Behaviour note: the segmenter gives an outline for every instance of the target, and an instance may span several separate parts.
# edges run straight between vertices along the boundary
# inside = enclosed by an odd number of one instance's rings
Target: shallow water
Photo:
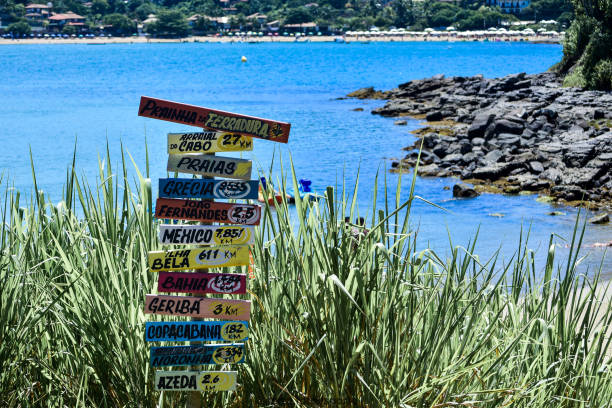
[[[0,152],[0,168],[6,171],[18,189],[28,191],[32,188],[29,152],[31,146],[39,185],[55,199],[59,196],[76,137],[78,146],[78,166],[86,177],[92,178],[98,170],[98,157],[105,157],[105,143],[109,141],[112,161],[117,162],[120,140],[143,169],[145,136],[149,145],[153,180],[166,174],[166,133],[195,130],[181,125],[137,117],[140,96],[144,95],[292,122],[292,130],[288,146],[256,140],[253,155],[260,166],[267,169],[274,153],[282,152],[286,160],[290,152],[299,176],[311,179],[318,190],[340,182],[344,174],[349,186],[360,169],[359,205],[363,213],[371,204],[373,177],[390,166],[389,158],[403,157],[402,149],[415,139],[409,132],[418,127],[418,122],[411,119],[406,127],[393,126],[393,120],[369,114],[381,101],[335,100],[340,96],[364,86],[388,89],[406,81],[436,74],[501,76],[522,71],[532,73],[544,71],[561,58],[561,46],[505,43],[247,44],[175,44],[90,45],[25,45],[0,47],[0,94],[2,98],[0,117],[4,147]],[[517,247],[521,225],[531,229],[531,247],[537,250],[538,266],[542,265],[550,233],[569,239],[577,211],[571,208],[561,208],[566,215],[554,217],[547,215],[553,208],[535,201],[535,196],[506,196],[486,194],[472,200],[452,200],[451,192],[442,188],[454,185],[455,179],[418,179],[417,194],[445,208],[447,213],[424,203],[415,204],[412,215],[413,227],[418,227],[421,244],[444,252],[447,248],[449,231],[454,243],[465,245],[480,227],[477,251],[484,259],[500,247],[504,258],[509,259]],[[612,227],[588,225],[585,241],[589,244],[612,239]],[[591,269],[602,260],[603,249],[589,249],[592,253],[584,263]],[[603,272],[612,275],[612,261],[608,255]],[[393,193],[397,176],[386,174]],[[409,177],[404,176],[403,198],[407,197]],[[490,213],[503,213],[503,218],[490,217]],[[247,64],[239,62],[242,55],[248,58]],[[363,112],[351,111],[359,107],[365,108]]]

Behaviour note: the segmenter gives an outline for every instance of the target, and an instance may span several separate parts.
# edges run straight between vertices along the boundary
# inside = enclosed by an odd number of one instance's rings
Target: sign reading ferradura
[[[215,246],[192,249],[183,249],[167,251],[154,251],[148,253],[148,266],[152,272],[161,271],[167,271],[193,269],[201,269],[219,267],[241,266],[249,264],[249,257],[250,251],[249,246],[244,245],[242,246]]]
[[[200,179],[178,178],[161,178],[159,181],[159,196],[170,198],[191,198],[214,199],[258,199],[258,186],[259,182],[256,180],[245,181],[233,180],[218,180]]]
[[[152,347],[150,353],[150,363],[152,367],[173,366],[199,365],[216,364],[238,364],[244,362],[244,344],[238,343],[236,344],[221,344],[203,345],[181,346],[157,347]]]
[[[249,151],[253,150],[253,142],[251,137],[235,133],[219,132],[196,132],[192,133],[172,133],[168,134],[168,154],[193,153],[208,153],[238,151]]]
[[[237,371],[156,371],[155,384],[156,391],[230,391],[235,389],[237,380]]]
[[[143,96],[142,95],[139,108],[139,116],[141,116],[189,125],[212,130],[237,133],[276,142],[287,143],[291,125],[288,123],[206,108]]]
[[[161,292],[210,294],[246,294],[246,275],[241,274],[202,273],[159,272],[157,291]]]
[[[208,222],[212,222],[249,225],[258,225],[259,223],[261,212],[260,206],[247,204],[235,204],[193,200],[172,199],[158,198],[156,202],[156,218]]]
[[[224,226],[202,225],[175,225],[161,224],[159,227],[159,239],[161,244],[187,244],[210,245],[245,245],[254,243],[254,226]]]
[[[201,175],[207,177],[220,177],[247,180],[251,178],[252,165],[251,161],[244,159],[222,157],[205,154],[192,153],[184,154],[169,155],[168,158],[167,170],[171,172],[177,172]]]
[[[145,314],[155,314],[179,316],[187,316],[205,318],[212,318],[224,320],[250,320],[251,302],[246,300],[232,299],[221,299],[187,296],[175,296],[147,294],[145,302]]]
[[[238,342],[248,340],[248,321],[182,321],[180,322],[146,322],[145,327],[146,341],[223,341]]]

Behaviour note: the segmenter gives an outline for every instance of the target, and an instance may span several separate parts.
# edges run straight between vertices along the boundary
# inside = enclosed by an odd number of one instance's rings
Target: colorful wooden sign
[[[156,210],[155,217],[163,219],[170,219],[192,221],[211,222],[235,224],[248,225],[258,225],[261,213],[261,209],[259,205],[241,204],[219,203],[206,201],[158,198],[156,202]]]
[[[208,153],[238,151],[249,151],[253,150],[253,141],[251,137],[235,133],[219,132],[208,132],[180,133],[172,133],[168,134],[168,154],[193,153]]]
[[[196,225],[175,225],[161,224],[159,227],[159,239],[161,244],[187,244],[210,245],[245,245],[254,243],[254,226],[230,226]]]
[[[246,275],[242,274],[199,273],[160,272],[158,278],[158,283],[157,290],[160,292],[185,293],[210,294],[246,294]]]
[[[172,296],[166,295],[146,294],[144,314],[154,314],[180,316],[186,316],[204,318],[213,318],[223,320],[250,320],[251,302],[246,300],[232,299],[222,299],[188,296]]]
[[[171,172],[176,172],[200,175],[207,177],[217,177],[247,180],[251,178],[252,164],[250,160],[215,156],[206,154],[189,153],[187,154],[177,154],[168,156],[167,170]]]
[[[240,342],[248,339],[248,321],[182,321],[180,322],[146,322],[145,327],[146,341],[221,341]]]
[[[200,179],[178,178],[161,178],[159,181],[159,197],[170,198],[191,198],[214,199],[258,199],[258,186],[259,182],[256,180],[243,181],[235,180],[220,180]]]
[[[287,143],[291,125],[288,123],[217,110],[148,97],[142,95],[139,110],[139,116],[163,120],[217,131],[232,132],[254,137],[283,143]]]
[[[221,344],[181,346],[152,347],[150,353],[150,363],[152,367],[175,366],[200,365],[217,364],[235,364],[244,363],[244,344],[239,343],[235,344]]]
[[[165,251],[154,251],[148,253],[148,264],[151,272],[193,269],[201,269],[219,267],[241,266],[249,264],[249,255],[250,251],[249,246],[244,245],[242,246],[220,246],[206,247],[194,249],[185,249]]]
[[[230,391],[235,389],[237,381],[237,371],[156,371],[155,384],[156,391],[203,391],[207,392],[226,391]]]

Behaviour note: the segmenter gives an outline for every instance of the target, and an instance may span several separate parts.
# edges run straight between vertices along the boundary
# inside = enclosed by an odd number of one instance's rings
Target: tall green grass
[[[544,272],[536,269],[534,255],[522,240],[512,261],[503,263],[496,257],[483,262],[473,254],[476,237],[468,247],[451,246],[450,256],[441,257],[431,250],[417,251],[417,234],[409,228],[410,210],[414,199],[414,178],[409,186],[397,185],[396,194],[385,194],[383,208],[377,208],[377,197],[372,197],[372,208],[360,214],[355,201],[357,186],[326,189],[320,201],[297,201],[293,219],[286,203],[265,211],[253,251],[256,278],[248,282],[253,308],[246,364],[239,366],[239,388],[233,393],[205,395],[205,406],[244,406],[531,407],[605,407],[612,401],[610,304],[602,301],[608,292],[595,270],[590,280],[576,271],[583,230],[577,221],[568,259],[557,260],[552,236]],[[122,155],[119,169],[112,168],[110,160],[100,162],[100,174],[94,186],[78,176],[73,163],[67,174],[61,202],[52,204],[38,188],[33,171],[34,192],[27,201],[3,180],[0,269],[0,406],[135,407],[182,406],[188,393],[158,393],[153,390],[153,373],[148,364],[148,345],[144,340],[144,321],[165,318],[143,315],[144,295],[153,291],[157,277],[146,270],[146,252],[158,248],[147,159],[145,174],[127,169],[133,165]],[[400,203],[399,190],[410,189],[410,199]],[[367,218],[365,227],[351,223],[360,215]]]

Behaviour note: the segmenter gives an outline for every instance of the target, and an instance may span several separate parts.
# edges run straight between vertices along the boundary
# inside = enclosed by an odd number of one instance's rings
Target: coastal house
[[[280,28],[280,20],[274,20],[274,21],[266,23],[266,30],[270,32],[278,32]]]
[[[503,13],[510,13],[517,14],[526,7],[530,5],[530,0],[486,0],[486,4],[491,7],[499,7]]]
[[[25,17],[28,22],[38,22],[40,23],[45,20],[49,17],[52,6],[43,4],[36,4],[28,4],[25,8],[26,12]]]
[[[188,22],[192,27],[198,19],[202,18],[206,19],[210,21],[215,30],[228,30],[230,27],[229,17],[226,16],[222,17],[212,17],[198,14],[194,14],[187,19]]]
[[[287,32],[304,33],[304,34],[308,32],[316,32],[320,30],[315,22],[306,22],[308,23],[292,24],[285,24],[283,27]]]
[[[49,18],[50,27],[54,26],[55,27],[60,29],[66,26],[74,26],[78,28],[84,27],[85,25],[86,18],[75,13],[70,11],[64,13],[52,14]]]
[[[253,20],[256,21],[259,25],[263,25],[266,21],[267,19],[267,15],[260,13],[255,13],[246,17],[248,21],[249,20]]]

